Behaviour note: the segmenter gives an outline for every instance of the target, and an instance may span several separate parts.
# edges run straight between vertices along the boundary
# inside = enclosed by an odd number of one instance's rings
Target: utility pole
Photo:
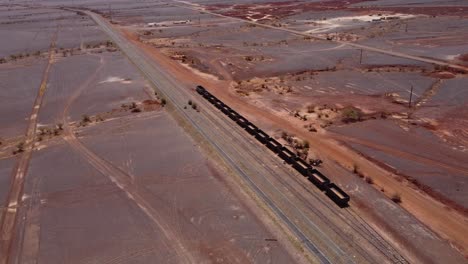
[[[413,85],[411,85],[411,88],[409,102],[409,108],[411,108],[412,99],[413,89]]]
[[[359,63],[362,64],[362,60],[363,50],[362,48],[360,51],[360,59]]]
[[[409,32],[408,31],[408,23],[405,23],[405,33]]]

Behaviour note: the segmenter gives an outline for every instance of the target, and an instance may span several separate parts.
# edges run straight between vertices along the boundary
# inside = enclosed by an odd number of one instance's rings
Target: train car
[[[279,152],[278,153],[279,156],[285,161],[289,164],[293,164],[295,160],[296,156],[296,154],[295,154],[287,148],[283,146]]]
[[[330,180],[316,169],[312,169],[308,174],[309,174],[308,179],[310,181],[315,185],[321,190],[326,190],[328,185],[330,184]]]
[[[240,116],[238,113],[231,109],[230,110],[228,114],[227,114],[230,119],[234,121],[237,121]]]
[[[202,95],[203,94],[206,92],[206,89],[203,87],[199,85],[196,87],[196,91],[200,94]]]
[[[279,153],[282,147],[283,147],[282,144],[277,141],[273,138],[269,137],[267,141],[266,146],[271,150],[276,153]]]
[[[239,115],[239,116],[236,122],[243,128],[247,128],[246,127],[249,122],[247,119],[242,116]]]
[[[312,172],[312,168],[307,162],[302,159],[298,157],[293,164],[293,167],[300,173],[304,176],[309,176],[309,173]]]
[[[222,106],[221,110],[224,114],[229,115],[229,114],[232,109],[228,106],[224,104],[224,106]]]
[[[218,100],[214,103],[214,106],[220,110],[222,110],[222,109],[225,105],[222,101]]]
[[[209,100],[209,98],[213,96],[212,94],[205,90],[202,94],[202,95],[205,99]]]
[[[257,129],[257,133],[255,134],[255,138],[263,144],[267,144],[268,139],[270,138],[268,134],[267,134],[263,131],[261,129]]]
[[[252,135],[255,135],[257,132],[258,128],[252,123],[251,122],[247,122],[246,126],[245,128],[248,133]]]
[[[215,105],[215,104],[218,100],[215,96],[211,95],[207,98],[208,100],[211,104]]]
[[[347,207],[350,199],[350,196],[347,194],[336,185],[333,183],[329,183],[326,190],[326,195],[332,200],[339,206],[342,208]]]

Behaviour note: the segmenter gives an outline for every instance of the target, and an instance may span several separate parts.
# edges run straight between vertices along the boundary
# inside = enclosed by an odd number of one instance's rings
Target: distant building
[[[150,27],[167,27],[168,24],[178,25],[187,24],[191,22],[191,20],[179,20],[181,21],[164,22],[157,23],[153,22],[147,23],[147,26]]]

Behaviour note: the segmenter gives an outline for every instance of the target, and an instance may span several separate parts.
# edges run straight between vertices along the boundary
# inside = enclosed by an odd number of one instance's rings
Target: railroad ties
[[[255,137],[258,141],[280,157],[285,162],[289,164],[297,171],[306,178],[328,197],[342,208],[347,207],[350,199],[349,195],[347,194],[320,172],[287,148],[242,116],[211,94],[203,87],[199,85],[196,87],[196,91],[213,105],[244,129],[251,135]]]

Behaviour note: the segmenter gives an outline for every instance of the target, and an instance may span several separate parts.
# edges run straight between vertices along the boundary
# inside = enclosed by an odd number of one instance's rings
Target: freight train
[[[196,88],[196,92],[202,96],[222,112],[253,136],[261,143],[281,158],[285,162],[289,164],[309,181],[313,184],[340,207],[347,207],[350,199],[350,196],[333,183],[325,176],[291,151],[259,128],[218,99],[210,93],[202,86],[198,85]]]

